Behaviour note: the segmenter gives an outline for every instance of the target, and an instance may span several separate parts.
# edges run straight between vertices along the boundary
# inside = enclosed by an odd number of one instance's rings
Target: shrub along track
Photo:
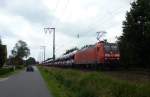
[[[24,68],[25,67],[20,67],[15,69],[15,70],[11,67],[7,67],[9,68],[0,68],[0,79],[6,78],[7,77],[13,74],[23,70]]]
[[[14,72],[13,68],[1,68],[0,71],[0,78],[1,78],[5,77],[9,75],[13,72]]]
[[[118,79],[110,76],[109,75],[102,72],[92,71],[94,72],[83,72],[79,70],[65,69],[46,67],[39,67],[40,71],[47,83],[49,88],[54,96],[55,97],[150,97],[150,83],[130,83],[129,81],[123,80]]]

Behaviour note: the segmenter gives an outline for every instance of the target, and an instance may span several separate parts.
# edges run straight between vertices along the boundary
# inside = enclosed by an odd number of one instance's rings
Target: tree
[[[0,68],[3,66],[7,59],[7,50],[6,45],[4,45],[0,44]]]
[[[1,38],[0,40],[0,46],[2,43]]]
[[[21,40],[19,40],[15,45],[15,46],[12,51],[12,55],[14,60],[14,64],[18,64],[16,65],[21,64],[25,63],[23,62],[23,58],[25,58],[26,56],[26,58],[30,55],[30,51],[28,47],[27,46],[26,42],[25,42]]]
[[[36,62],[35,58],[31,57],[30,57],[26,60],[26,64],[29,65],[36,64]]]
[[[126,19],[123,23],[123,33],[121,37],[119,38],[119,42],[121,57],[121,62],[124,64],[128,65],[144,67],[149,65],[150,63],[150,43],[150,0],[137,0],[131,4],[131,8],[129,13],[128,11],[126,15]]]
[[[28,57],[30,55],[30,51],[28,47],[27,46],[26,42],[25,42],[21,40],[19,40],[15,45],[15,46],[12,51],[12,55],[15,57],[24,58],[24,57]]]
[[[63,54],[65,55],[77,50],[79,49],[77,47],[73,47],[75,48],[72,48],[68,50],[65,50],[67,51]]]
[[[83,45],[85,46],[81,47],[81,49],[88,48],[88,47],[92,47],[94,45]]]

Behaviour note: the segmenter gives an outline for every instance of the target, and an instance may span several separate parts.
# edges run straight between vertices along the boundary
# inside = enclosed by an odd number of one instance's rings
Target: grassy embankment
[[[21,66],[19,68],[18,66],[15,70],[11,67],[7,68],[0,68],[0,78],[6,77],[15,73],[23,69],[25,67]]]
[[[0,78],[8,76],[14,72],[13,68],[1,68],[0,71]]]
[[[123,80],[115,79],[107,75],[102,72],[85,72],[77,70],[66,69],[50,68],[39,67],[40,70],[42,75],[46,81],[49,89],[54,96],[55,97],[150,97],[150,84],[148,83],[131,83],[127,81]]]

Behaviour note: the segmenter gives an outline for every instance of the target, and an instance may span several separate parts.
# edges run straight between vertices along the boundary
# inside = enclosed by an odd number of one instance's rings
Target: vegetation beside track
[[[14,72],[13,68],[1,68],[0,71],[0,78],[3,77],[5,77],[13,73]]]
[[[17,66],[15,70],[11,67],[4,68],[0,68],[0,78],[8,77],[8,76],[17,72],[25,68],[23,67],[25,66]]]
[[[85,72],[77,70],[68,69],[50,68],[43,67],[39,67],[41,73],[45,80],[46,80],[48,87],[54,96],[55,97],[150,97],[150,83],[131,83],[127,81],[118,79],[115,79],[102,72],[95,72],[97,71],[91,72]]]

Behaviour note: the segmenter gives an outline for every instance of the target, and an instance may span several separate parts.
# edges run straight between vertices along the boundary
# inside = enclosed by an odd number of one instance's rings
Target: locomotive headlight
[[[110,57],[110,54],[105,54],[105,57]]]
[[[120,57],[120,55],[119,54],[115,54],[115,57]]]

